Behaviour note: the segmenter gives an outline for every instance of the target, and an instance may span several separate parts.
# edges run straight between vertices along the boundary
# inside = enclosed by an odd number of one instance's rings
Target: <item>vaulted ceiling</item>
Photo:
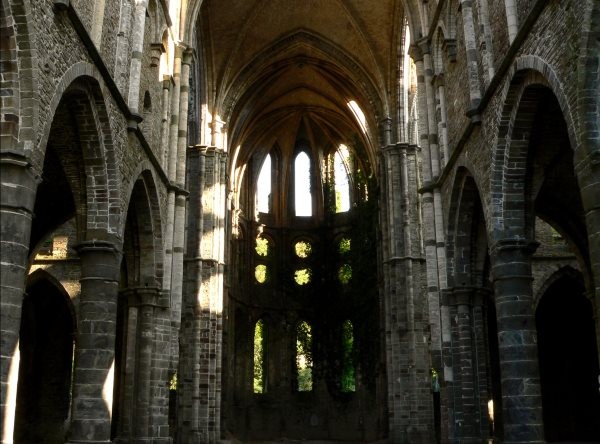
[[[246,146],[241,162],[259,147],[266,149],[276,144],[283,149],[292,145],[300,130],[308,139],[334,144],[345,143],[358,136],[370,152],[377,144],[377,123],[393,111],[393,100],[397,96],[398,54],[403,32],[404,12],[401,0],[204,0],[197,23],[198,46],[202,49],[204,83],[207,89],[207,106],[228,124],[229,146]],[[365,115],[366,132],[361,127],[360,119],[349,105],[355,102]]]

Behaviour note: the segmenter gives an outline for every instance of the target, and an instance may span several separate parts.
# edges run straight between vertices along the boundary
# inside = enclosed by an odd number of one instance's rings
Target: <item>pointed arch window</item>
[[[356,374],[354,362],[354,330],[352,322],[350,320],[346,320],[343,324],[342,333],[342,340],[343,360],[341,384],[341,390],[346,393],[355,392],[356,388]]]
[[[266,359],[266,334],[267,334],[265,322],[261,319],[256,322],[254,329],[254,357],[253,392],[259,394],[266,393],[266,376],[267,372]]]
[[[306,152],[302,151],[296,157],[294,163],[294,169],[295,209],[296,216],[312,216],[312,202],[311,185],[310,162],[310,158]]]
[[[298,323],[296,330],[296,359],[297,381],[297,389],[302,392],[311,391],[313,387],[312,362],[312,330],[310,325],[305,320]]]
[[[267,154],[261,168],[258,178],[256,189],[256,201],[257,211],[263,213],[269,213],[271,208],[271,174],[272,170],[270,154]]]
[[[350,157],[348,147],[342,144],[334,155],[334,172],[335,204],[335,213],[345,212],[350,209],[350,191],[349,172],[348,168]]]

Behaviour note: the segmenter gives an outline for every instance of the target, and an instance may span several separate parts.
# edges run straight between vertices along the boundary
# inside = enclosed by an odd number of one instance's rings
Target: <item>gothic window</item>
[[[352,322],[350,320],[346,320],[343,324],[342,333],[342,344],[343,356],[341,387],[342,392],[355,392],[356,388],[356,372],[354,362],[354,330]]]
[[[269,213],[271,208],[271,157],[268,153],[263,163],[258,178],[256,190],[256,199],[257,211],[263,213]]]
[[[266,393],[266,336],[267,334],[265,322],[261,319],[256,322],[254,329],[254,355],[253,392],[259,394]]]
[[[296,330],[296,361],[297,383],[297,390],[301,392],[311,391],[313,387],[312,362],[312,330],[310,325],[305,320],[298,323]]]
[[[339,267],[338,272],[338,277],[339,281],[343,284],[347,284],[350,282],[352,275],[352,268],[350,264],[346,263],[344,263]]]
[[[348,148],[344,145],[340,145],[340,148],[334,153],[334,181],[335,203],[335,213],[345,212],[350,209],[350,189],[348,163],[349,163],[350,157]]]
[[[337,277],[340,283],[344,285],[348,284],[352,277],[352,267],[349,262],[350,242],[350,238],[344,237],[338,242],[337,246],[339,258],[339,266],[337,272]]]
[[[263,284],[267,282],[269,275],[269,268],[268,264],[263,262],[268,260],[271,254],[271,245],[268,239],[262,236],[258,236],[256,239],[255,252],[258,259],[257,264],[255,267],[255,279],[259,284]]]
[[[311,183],[310,158],[306,152],[302,151],[295,157],[294,166],[295,210],[296,216],[312,216],[312,204]]]
[[[297,285],[302,286],[307,284],[311,282],[312,273],[310,268],[300,268],[302,269],[297,269],[294,274],[294,279]]]
[[[294,248],[296,255],[300,258],[304,259],[306,258],[311,254],[312,250],[312,246],[310,242],[304,241],[297,241]]]
[[[312,276],[312,272],[311,268],[307,264],[306,259],[311,255],[312,251],[312,244],[308,241],[303,240],[297,241],[294,245],[294,252],[298,259],[298,265],[295,271],[294,276],[294,280],[298,286],[302,286],[307,284],[311,282]]]

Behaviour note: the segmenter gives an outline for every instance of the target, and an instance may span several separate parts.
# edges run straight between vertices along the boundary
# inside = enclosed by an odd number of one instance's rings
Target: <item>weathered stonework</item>
[[[410,443],[600,441],[598,383],[600,284],[600,6],[596,0],[351,0],[343,3],[311,1],[278,4],[205,0],[5,0],[1,6],[0,182],[1,398],[2,443],[149,443],[280,442],[285,440]],[[349,278],[354,290],[369,282],[362,300],[338,282],[343,257],[335,244],[371,216],[376,220],[362,259],[370,262]],[[314,389],[303,394],[298,388],[297,323],[307,319],[314,324]],[[341,342],[335,340],[344,319],[353,321],[354,390],[340,391]],[[296,215],[294,162],[301,151],[310,158],[311,217]],[[343,145],[352,154],[345,160],[350,206],[347,214],[336,213],[336,173],[329,158]],[[264,393],[252,390],[257,360],[252,338],[259,319],[268,327]],[[268,213],[257,210],[257,180],[266,154],[273,160]],[[290,276],[308,263],[316,282],[300,289]],[[276,256],[256,259],[255,240],[262,235],[271,240]],[[315,242],[313,259],[297,258],[291,246],[300,239]],[[269,266],[268,285],[256,284],[255,265]],[[373,212],[355,221],[364,204]],[[564,323],[566,343],[555,333]]]

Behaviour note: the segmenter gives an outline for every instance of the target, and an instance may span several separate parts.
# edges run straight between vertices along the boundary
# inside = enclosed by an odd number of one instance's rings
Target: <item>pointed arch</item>
[[[56,128],[56,116],[62,113],[69,116],[68,121],[71,126],[77,129],[79,145],[63,152],[78,156],[81,160],[82,168],[73,168],[74,173],[82,169],[86,177],[70,177],[70,184],[78,183],[81,193],[85,198],[81,201],[84,211],[78,211],[79,224],[78,229],[81,240],[99,233],[117,234],[121,223],[121,208],[120,173],[116,160],[114,140],[108,112],[102,78],[95,66],[85,62],[78,62],[66,71],[56,89],[50,102],[48,115],[53,117],[48,119],[32,157],[33,168],[39,172],[43,171],[44,159],[50,138]]]

